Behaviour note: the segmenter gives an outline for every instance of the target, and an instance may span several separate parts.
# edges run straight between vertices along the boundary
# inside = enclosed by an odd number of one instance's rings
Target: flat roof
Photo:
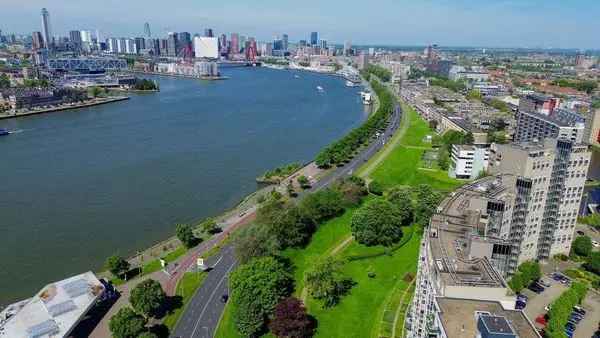
[[[66,337],[95,303],[104,291],[104,287],[91,271],[56,282],[47,285],[43,288],[33,297],[15,314],[6,321],[0,332],[0,337]]]
[[[444,330],[448,338],[471,337],[476,337],[478,332],[477,325],[477,313],[483,316],[489,316],[485,323],[489,323],[488,328],[500,330],[507,330],[507,326],[512,329],[519,338],[539,338],[540,336],[533,325],[521,310],[505,310],[500,303],[495,301],[486,301],[444,297],[436,297],[436,302],[440,310],[439,315]],[[495,323],[493,319],[503,317],[505,322],[503,323],[498,319]]]
[[[482,213],[475,205],[499,200],[503,195],[512,191],[508,186],[514,186],[515,177],[511,175],[500,175],[481,179],[458,189],[442,201],[431,218],[428,236],[432,257],[436,262],[435,267],[445,285],[474,286],[506,288],[505,281],[487,258],[473,258],[469,257],[471,242],[472,238],[481,238],[480,220]]]
[[[492,315],[483,315],[479,318],[484,324],[490,333],[497,334],[515,334],[509,322],[506,318],[502,316]]]

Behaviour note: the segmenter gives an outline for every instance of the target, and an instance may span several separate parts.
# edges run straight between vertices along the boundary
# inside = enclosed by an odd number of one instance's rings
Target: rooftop
[[[533,112],[520,111],[521,114],[525,114],[538,119],[555,125],[559,127],[573,127],[578,124],[582,124],[586,121],[582,116],[574,112],[569,111],[564,109],[557,109],[549,115]]]
[[[532,323],[528,320],[523,312],[519,310],[505,310],[499,302],[462,299],[457,298],[437,297],[436,302],[440,310],[439,314],[444,331],[449,338],[470,337],[476,337],[478,332],[476,312],[479,312],[490,331],[495,330],[495,332],[508,332],[509,329],[515,333],[519,338],[538,338],[540,337]]]
[[[482,211],[484,211],[488,201],[495,201],[511,191],[507,186],[514,186],[515,177],[511,175],[500,175],[495,177],[487,177],[462,187],[443,200],[436,212],[431,218],[429,232],[429,241],[433,258],[436,262],[436,268],[445,285],[474,286],[506,288],[505,281],[486,257],[482,258],[469,258],[471,239],[476,238],[484,241],[481,219]]]
[[[66,337],[93,305],[104,290],[103,286],[91,271],[49,284],[43,288],[12,316],[4,323],[3,330],[0,330],[0,337]]]

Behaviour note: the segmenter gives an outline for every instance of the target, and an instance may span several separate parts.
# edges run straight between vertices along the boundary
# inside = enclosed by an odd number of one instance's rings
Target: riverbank
[[[5,119],[28,116],[48,113],[53,112],[69,110],[89,107],[101,105],[109,103],[121,101],[130,99],[126,96],[113,96],[115,97],[101,98],[95,98],[88,101],[82,103],[70,104],[65,104],[55,107],[36,110],[30,110],[22,112],[17,112],[13,114],[0,114],[0,119]]]
[[[152,75],[159,76],[164,76],[180,78],[186,78],[203,80],[212,81],[228,80],[231,77],[225,76],[203,76],[199,77],[183,74],[166,73],[160,72],[151,72],[135,70],[128,70],[128,72],[138,74]]]

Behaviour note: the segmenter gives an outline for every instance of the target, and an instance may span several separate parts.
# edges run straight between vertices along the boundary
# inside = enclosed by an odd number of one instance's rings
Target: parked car
[[[515,309],[520,310],[524,309],[526,307],[526,303],[518,300],[516,302]]]
[[[221,301],[222,303],[226,303],[228,300],[228,296],[229,295],[225,294],[221,296]]]
[[[586,311],[582,308],[581,307],[576,305],[576,306],[573,307],[573,311],[577,313],[579,313],[583,315],[587,314],[586,313]]]
[[[577,235],[582,236],[586,235],[585,234],[583,231],[579,230],[576,231]]]
[[[537,283],[544,287],[549,287],[552,285],[549,282],[543,279],[541,279],[537,281]]]
[[[518,294],[517,295],[517,299],[526,302],[528,301],[528,297],[525,295],[520,293]]]
[[[539,285],[534,283],[534,284],[529,285],[528,288],[529,289],[534,292],[539,294],[543,292],[545,289],[543,287]]]
[[[600,245],[600,243],[597,241],[593,240],[592,243],[593,246],[595,247],[599,247]]]

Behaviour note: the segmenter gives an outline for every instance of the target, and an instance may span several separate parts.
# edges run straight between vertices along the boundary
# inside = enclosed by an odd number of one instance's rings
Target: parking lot
[[[524,311],[528,317],[534,324],[538,328],[543,328],[540,324],[535,322],[535,320],[538,316],[546,313],[544,308],[549,305],[563,293],[568,287],[554,280],[548,276],[544,276],[543,279],[550,283],[550,287],[547,287],[541,294],[537,294],[529,289],[525,289],[521,292],[526,295],[529,299],[526,307]]]
[[[600,296],[595,292],[590,290],[582,303],[583,307],[587,312],[585,317],[580,323],[575,331],[574,338],[587,338],[592,337],[598,328],[598,326],[600,319]]]

